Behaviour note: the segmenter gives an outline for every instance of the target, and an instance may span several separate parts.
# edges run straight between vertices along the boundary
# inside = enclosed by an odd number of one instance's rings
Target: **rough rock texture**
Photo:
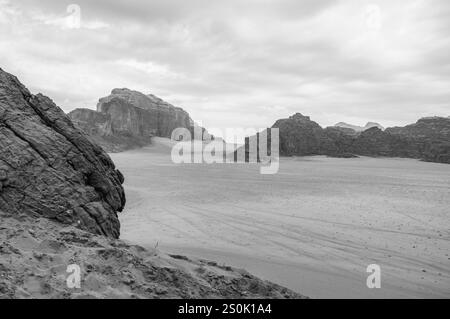
[[[85,134],[75,127],[63,111],[48,98],[40,94],[33,95],[13,76],[0,69],[0,210],[11,215],[21,213],[53,219],[63,223],[74,224],[83,229],[112,237],[119,237],[119,221],[116,213],[122,210],[125,204],[125,196],[122,186],[123,176],[115,167],[108,155],[98,146],[87,139]]]
[[[279,128],[280,140],[280,155],[288,156],[325,155],[337,157],[353,157],[357,155],[417,158],[428,161],[444,163],[450,163],[450,119],[442,117],[422,118],[417,123],[402,127],[387,128],[384,132],[379,127],[374,126],[361,132],[345,127],[328,127],[324,129],[318,124],[299,113],[297,113],[287,119],[281,119],[275,122],[273,128]]]
[[[71,226],[63,226],[46,219],[26,216],[5,217],[0,213],[0,298],[97,298],[306,298],[301,295],[280,286],[257,278],[242,270],[204,260],[197,260],[178,255],[170,256],[156,250],[147,250],[139,246],[129,244],[123,241],[96,235],[83,231]],[[66,283],[71,271],[67,273],[67,267],[74,264],[80,266],[80,288],[69,288]]]
[[[91,110],[81,109],[77,109],[69,113],[69,118],[92,137],[92,139],[101,145],[108,151],[114,152],[141,146],[151,143],[151,136],[166,137],[171,137],[173,131],[177,128],[186,128],[190,130],[193,137],[194,123],[187,112],[180,108],[174,106],[151,94],[147,95],[140,92],[124,88],[122,89],[113,89],[110,95],[100,99],[97,108],[97,112]]]

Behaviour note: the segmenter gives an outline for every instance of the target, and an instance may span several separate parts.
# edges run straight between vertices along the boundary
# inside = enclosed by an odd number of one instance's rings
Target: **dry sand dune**
[[[260,176],[258,164],[173,164],[170,159],[170,142],[158,139],[154,145],[143,149],[111,155],[118,168],[124,173],[127,196],[126,210],[121,216],[123,238],[148,247],[156,246],[168,252],[201,257],[245,268],[254,274],[280,284],[311,297],[375,298],[398,297],[450,297],[450,195],[450,166],[407,159],[378,159],[370,158],[340,159],[320,157],[282,158],[279,174]],[[381,289],[366,288],[366,266],[374,263],[381,266]]]

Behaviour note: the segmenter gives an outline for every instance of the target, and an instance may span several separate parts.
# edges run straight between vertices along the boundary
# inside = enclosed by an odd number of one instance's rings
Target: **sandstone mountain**
[[[100,145],[108,152],[117,152],[132,148],[138,147],[151,143],[151,136],[166,137],[171,137],[172,132],[177,128],[186,128],[190,131],[192,136],[196,125],[187,112],[181,108],[174,106],[151,94],[147,95],[140,92],[124,88],[120,89],[113,89],[110,95],[100,99],[97,105],[97,111],[86,109],[76,109],[68,114],[72,121],[80,128],[89,135],[91,139]],[[207,134],[203,128],[200,129]]]
[[[384,129],[379,123],[371,122],[366,123],[366,125],[364,126],[360,126],[349,124],[344,122],[340,122],[336,124],[335,123],[334,127],[338,127],[351,129],[357,132],[361,132],[371,128],[373,127],[377,127],[381,130],[385,130]]]
[[[336,126],[324,128],[306,116],[297,113],[288,118],[277,120],[272,127],[279,129],[280,143],[280,155],[289,156],[324,155],[336,157],[353,157],[358,155],[369,156],[403,157],[420,159],[433,162],[450,163],[450,119],[442,117],[422,118],[417,123],[402,127],[388,128],[384,131],[375,126],[360,132],[347,127]],[[246,140],[245,149],[248,153],[248,141],[256,137],[251,137]]]
[[[0,299],[9,298],[304,298],[299,294],[277,285],[257,278],[244,271],[210,261],[193,259],[178,255],[170,256],[154,249],[150,250],[118,240],[120,228],[117,212],[124,208],[125,198],[123,186],[124,178],[115,167],[109,156],[84,133],[72,123],[68,116],[48,98],[40,94],[33,95],[13,76],[0,69],[0,295]],[[81,283],[80,288],[70,288],[67,283],[69,264],[80,267]],[[85,121],[93,121],[99,130],[107,131],[112,128],[102,113],[95,113]]]

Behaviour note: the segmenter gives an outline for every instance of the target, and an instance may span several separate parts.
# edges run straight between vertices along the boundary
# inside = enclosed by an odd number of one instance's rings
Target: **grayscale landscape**
[[[261,315],[276,318],[280,309],[298,312],[306,303],[282,299],[450,299],[450,0],[232,0],[222,1],[200,0],[0,0],[0,299],[151,299],[151,310],[197,318],[224,315],[217,306],[241,306],[239,315]],[[317,315],[324,308],[335,312],[335,307],[319,307],[311,303]],[[175,299],[161,303],[152,299]],[[258,306],[247,313],[244,307]]]

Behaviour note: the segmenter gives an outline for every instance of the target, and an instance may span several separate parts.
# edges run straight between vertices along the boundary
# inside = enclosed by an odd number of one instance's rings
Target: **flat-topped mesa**
[[[26,214],[32,216],[41,216],[67,224],[71,224],[88,231],[106,236],[119,238],[120,226],[117,213],[123,209],[125,204],[125,196],[122,184],[124,179],[107,154],[97,145],[88,140],[83,132],[75,126],[62,110],[47,97],[40,94],[32,95],[19,81],[16,77],[0,70],[0,211],[8,215]]]

